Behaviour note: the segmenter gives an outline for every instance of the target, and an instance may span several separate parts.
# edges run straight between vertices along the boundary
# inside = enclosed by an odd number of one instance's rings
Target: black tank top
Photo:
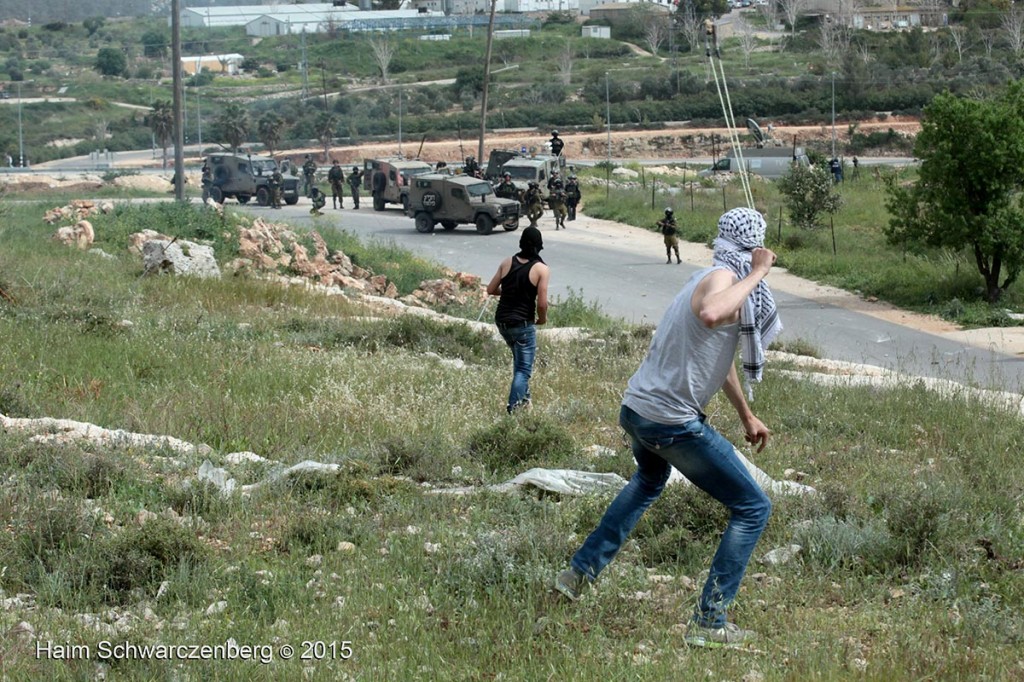
[[[500,324],[509,324],[519,322],[533,323],[535,318],[537,287],[530,280],[530,272],[533,266],[539,260],[531,260],[522,264],[517,257],[513,257],[510,271],[501,279],[501,293],[495,316],[495,321]]]

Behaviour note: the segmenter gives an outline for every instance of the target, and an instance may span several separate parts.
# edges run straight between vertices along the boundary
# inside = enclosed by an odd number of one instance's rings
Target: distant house
[[[580,7],[581,13],[595,20],[604,20],[613,25],[628,20],[633,12],[639,7],[667,15],[674,11],[675,7],[671,2],[649,2],[645,0],[641,1],[625,2],[620,1],[614,2],[602,2],[602,0],[580,0]]]
[[[611,35],[611,29],[607,26],[582,26],[581,36],[584,38],[588,38],[610,39]]]
[[[244,56],[236,53],[231,54],[192,56],[181,57],[182,72],[192,75],[205,71],[234,75],[240,72]]]
[[[357,7],[345,5],[336,6],[331,3],[309,3],[311,4],[246,5],[203,7],[186,9],[181,12],[181,27],[217,27],[244,26],[262,15],[272,15],[296,23],[319,22],[328,14],[358,11]]]
[[[901,6],[897,7],[874,7],[853,9],[850,16],[850,24],[852,28],[864,30],[887,31],[907,29],[917,27],[925,28],[946,26],[948,22],[948,13],[942,8],[933,8]]]

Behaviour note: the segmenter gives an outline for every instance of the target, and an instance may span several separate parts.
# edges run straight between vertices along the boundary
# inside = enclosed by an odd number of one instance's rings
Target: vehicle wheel
[[[494,221],[489,215],[481,213],[476,218],[475,224],[478,234],[486,235],[492,232],[494,225]]]
[[[267,187],[258,187],[256,194],[256,199],[257,203],[261,206],[268,206],[270,202],[270,193]]]
[[[511,224],[506,224],[503,226],[505,231],[514,231],[518,229],[519,225],[519,220],[518,218]]]
[[[429,213],[421,212],[416,214],[415,221],[416,230],[421,233],[429,233],[434,231],[434,221]]]
[[[382,196],[375,192],[373,195],[373,207],[375,211],[384,211],[386,207],[386,202]]]
[[[299,200],[299,196],[295,196],[293,197],[287,197],[284,199],[285,203],[289,205],[293,205],[297,204]]]
[[[249,195],[236,195],[236,200],[237,198],[238,203],[243,205],[249,203],[251,196]]]
[[[441,224],[444,230],[449,231],[456,229],[457,224],[455,221],[449,220],[441,220]]]
[[[223,204],[224,200],[224,193],[220,187],[215,186],[210,189],[210,196],[213,201],[218,204]]]

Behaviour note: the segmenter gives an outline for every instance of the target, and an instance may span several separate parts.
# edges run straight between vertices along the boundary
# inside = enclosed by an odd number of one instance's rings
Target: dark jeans
[[[574,556],[571,563],[576,570],[593,581],[614,557],[645,511],[661,494],[673,466],[694,484],[727,507],[732,514],[711,564],[710,573],[695,610],[694,620],[705,627],[721,627],[725,624],[728,606],[734,599],[754,548],[767,523],[772,504],[737,456],[731,443],[700,418],[683,425],[665,425],[650,421],[623,405],[620,412],[620,424],[631,440],[633,453],[638,467],[630,481],[612,502],[601,521]]]

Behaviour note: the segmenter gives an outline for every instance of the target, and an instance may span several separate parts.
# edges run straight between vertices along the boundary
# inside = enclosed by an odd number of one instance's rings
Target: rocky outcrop
[[[94,229],[90,221],[82,219],[77,222],[74,226],[67,226],[61,227],[53,234],[53,239],[67,246],[74,246],[80,249],[85,250],[89,249],[95,239],[95,234]]]
[[[184,240],[174,240],[152,239],[143,244],[142,251],[145,274],[170,273],[170,274],[203,277],[219,277],[221,273],[216,261],[212,247]]]

